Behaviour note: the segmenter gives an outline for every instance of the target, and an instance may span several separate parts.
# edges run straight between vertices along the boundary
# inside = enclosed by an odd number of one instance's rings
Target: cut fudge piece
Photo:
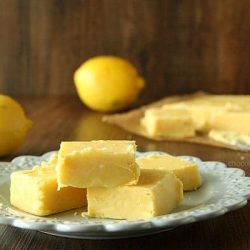
[[[246,134],[250,135],[250,112],[226,112],[222,113],[219,113],[215,115],[213,115],[211,120],[210,121],[209,125],[210,129],[228,131],[232,131],[244,134]]]
[[[180,203],[183,198],[183,191],[182,184],[173,173],[166,171],[160,170],[142,169],[139,181],[136,185],[126,186],[122,186],[111,188],[106,188],[102,187],[98,188],[87,188],[88,210],[88,215],[92,217],[123,219],[144,219],[169,213],[172,210]]]
[[[223,129],[227,130],[231,129],[231,130],[236,128],[237,132],[242,132],[242,128],[246,127],[245,124],[249,124],[249,118],[243,126],[239,125],[238,119],[242,120],[242,117],[246,117],[249,116],[249,112],[248,112],[240,105],[236,103],[226,101],[227,99],[226,97],[217,99],[210,96],[210,98],[204,100],[202,99],[197,99],[184,102],[165,104],[162,108],[173,109],[171,110],[178,109],[184,109],[188,111],[191,116],[195,126],[195,130],[200,132],[207,133],[211,129]],[[235,115],[239,117],[234,117],[233,114],[237,114]]]
[[[184,191],[193,190],[194,190],[201,186],[202,180],[201,182],[201,178],[198,167],[195,163],[187,161],[168,155],[150,155],[146,157],[140,157],[136,159],[136,161],[141,169],[159,169],[163,170],[172,171],[182,182]]]
[[[185,102],[180,102],[178,103],[172,103],[163,105],[162,108],[166,110],[171,110],[182,109],[186,111],[189,115],[191,118],[193,122],[194,130],[201,132],[203,132],[207,130],[207,126],[208,116],[210,116],[210,112],[213,111],[209,105],[209,107],[199,106],[198,105],[196,106],[191,105]],[[206,110],[206,112],[203,111]]]
[[[139,178],[140,170],[138,166],[135,162],[135,154],[136,146],[134,141],[114,141],[116,140],[105,141],[99,140],[101,141],[77,142],[62,142],[59,151],[57,167],[57,179],[59,188],[62,187],[70,186],[82,188],[95,187],[112,187],[122,185],[129,185],[136,184]]]
[[[166,108],[161,107],[157,108],[152,108],[145,111],[144,119],[142,117],[141,123],[145,128],[148,134],[153,137],[167,137],[180,138],[194,136],[195,134],[195,129],[193,121],[191,116],[187,110],[178,108],[174,109],[165,107]]]
[[[53,162],[55,158],[49,163],[42,163],[42,165],[34,167],[32,170],[25,170],[17,171],[11,174],[10,201],[12,205],[26,212],[36,215],[40,216],[44,216],[68,210],[85,206],[87,203],[86,193],[86,189],[82,189],[78,188],[68,187],[60,189],[60,191],[57,190],[57,184],[55,166]]]

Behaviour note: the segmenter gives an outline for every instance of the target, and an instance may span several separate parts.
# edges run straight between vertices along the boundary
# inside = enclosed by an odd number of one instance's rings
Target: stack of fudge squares
[[[23,170],[12,173],[11,177],[10,200],[12,205],[26,212],[40,216],[44,216],[86,206],[90,217],[122,219],[145,219],[169,213],[183,200],[183,190],[188,191],[197,189],[201,184],[201,177],[197,165],[191,162],[185,161],[169,155],[150,155],[143,157],[136,158],[136,145],[134,141],[116,140],[105,141],[100,140],[98,141],[74,142],[62,142],[58,154],[53,156],[48,162],[42,162],[40,166],[36,166],[30,170]]]

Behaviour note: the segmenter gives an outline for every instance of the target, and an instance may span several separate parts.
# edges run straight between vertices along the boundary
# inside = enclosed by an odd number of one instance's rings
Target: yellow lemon
[[[79,97],[87,106],[95,110],[105,112],[116,111],[121,110],[127,107],[135,101],[139,93],[144,88],[144,79],[140,77],[135,67],[125,60],[121,58],[112,56],[98,56],[88,60],[77,69],[74,75],[74,80]]]
[[[21,105],[13,99],[8,96],[4,95],[0,95],[0,157],[8,154],[15,150],[23,141],[27,132],[31,126],[32,122],[27,118]]]

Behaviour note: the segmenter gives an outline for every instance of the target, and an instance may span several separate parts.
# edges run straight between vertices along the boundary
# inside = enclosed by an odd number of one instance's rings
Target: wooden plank
[[[250,56],[250,44],[250,2],[246,0],[238,1],[234,0],[218,1],[199,0],[181,1],[151,0],[139,1],[129,0],[125,1],[117,0],[66,0],[62,1],[54,0],[37,1],[1,0],[0,8],[0,92],[16,95],[76,95],[72,78],[74,70],[85,60],[93,56],[101,54],[111,54],[123,57],[134,63],[145,77],[147,82],[147,87],[143,94],[153,100],[166,95],[188,93],[200,90],[208,91],[214,93],[250,93]]]

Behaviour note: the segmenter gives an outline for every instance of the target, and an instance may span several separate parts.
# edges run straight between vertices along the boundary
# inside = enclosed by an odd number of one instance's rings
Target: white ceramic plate
[[[180,206],[169,214],[145,220],[136,220],[132,221],[105,219],[96,219],[87,217],[84,212],[87,208],[74,210],[46,217],[38,217],[23,212],[11,206],[9,200],[9,176],[11,172],[21,169],[28,169],[39,163],[43,160],[47,160],[54,152],[50,152],[40,157],[32,156],[21,156],[16,158],[11,162],[0,162],[0,223],[26,229],[37,230],[60,236],[76,238],[95,239],[124,238],[156,233],[172,229],[178,226],[222,215],[231,210],[237,209],[245,205],[250,197],[250,178],[245,176],[244,170],[234,168],[227,168],[222,162],[204,162],[195,157],[187,156],[181,156],[180,158],[192,161],[199,165],[203,181],[202,187],[195,191],[185,193],[183,201]],[[144,156],[153,152],[139,153],[138,151],[137,157]],[[154,152],[159,154],[160,152]]]

